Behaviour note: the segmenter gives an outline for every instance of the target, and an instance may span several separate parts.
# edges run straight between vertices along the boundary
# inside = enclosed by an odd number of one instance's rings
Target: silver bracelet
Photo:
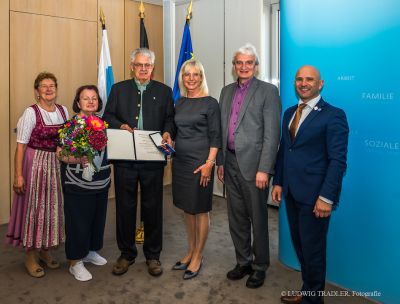
[[[212,163],[214,166],[216,164],[216,160],[207,159],[206,162],[207,163]]]

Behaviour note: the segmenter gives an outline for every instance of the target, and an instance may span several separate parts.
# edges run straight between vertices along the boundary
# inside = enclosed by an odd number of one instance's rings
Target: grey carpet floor
[[[100,253],[109,260],[105,266],[86,265],[94,278],[88,282],[78,282],[70,275],[62,246],[53,254],[62,262],[61,268],[56,270],[46,270],[46,276],[38,280],[27,275],[23,265],[24,251],[0,245],[0,304],[21,303],[39,304],[50,303],[109,303],[167,304],[182,303],[207,303],[211,304],[224,303],[236,304],[247,303],[280,303],[279,298],[282,292],[301,287],[301,274],[284,266],[277,260],[278,244],[278,209],[269,208],[269,222],[271,263],[264,286],[254,290],[246,288],[245,279],[237,281],[228,281],[225,273],[235,266],[234,251],[228,228],[226,206],[226,199],[215,196],[211,218],[211,228],[204,253],[204,263],[199,276],[191,280],[183,281],[181,271],[172,271],[171,266],[185,254],[186,244],[186,237],[182,211],[175,208],[172,203],[170,186],[166,186],[164,192],[164,228],[163,249],[161,260],[164,267],[163,276],[155,278],[148,274],[141,246],[136,262],[123,277],[111,275],[112,264],[119,255],[115,239],[115,201],[110,199],[108,210],[104,246]],[[364,298],[356,297],[332,297],[325,297],[325,303],[337,304],[346,303],[352,304],[373,303]],[[2,240],[6,232],[6,225],[1,225],[0,236]],[[338,287],[328,284],[326,290],[341,291]]]

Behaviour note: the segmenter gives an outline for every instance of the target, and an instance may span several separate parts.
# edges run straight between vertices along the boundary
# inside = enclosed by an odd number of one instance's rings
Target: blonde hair
[[[187,97],[187,91],[185,85],[184,87],[183,79],[183,75],[192,67],[196,68],[199,72],[201,77],[201,81],[200,90],[203,95],[208,95],[209,93],[208,87],[204,70],[204,68],[200,61],[199,61],[195,59],[189,59],[182,64],[178,77],[179,88],[180,90],[180,95],[183,97]]]

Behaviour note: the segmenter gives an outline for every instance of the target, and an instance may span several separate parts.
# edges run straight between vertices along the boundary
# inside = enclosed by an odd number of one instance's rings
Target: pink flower
[[[94,131],[99,131],[104,130],[105,126],[104,127],[104,122],[99,118],[97,116],[91,115],[87,120],[87,121],[90,127],[91,126]]]

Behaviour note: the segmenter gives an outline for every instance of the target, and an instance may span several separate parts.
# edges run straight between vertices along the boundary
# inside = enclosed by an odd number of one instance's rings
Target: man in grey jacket
[[[235,52],[232,63],[238,80],[222,89],[220,99],[222,138],[222,148],[218,156],[218,178],[226,184],[228,210],[229,228],[235,249],[237,266],[226,274],[229,280],[238,280],[249,274],[246,286],[250,288],[257,288],[263,285],[266,271],[270,263],[269,252],[268,220],[267,207],[268,188],[270,176],[273,172],[280,136],[280,127],[281,105],[277,88],[271,84],[261,81],[255,77],[259,63],[258,57],[255,47],[247,43]],[[251,233],[253,229],[253,245]]]

